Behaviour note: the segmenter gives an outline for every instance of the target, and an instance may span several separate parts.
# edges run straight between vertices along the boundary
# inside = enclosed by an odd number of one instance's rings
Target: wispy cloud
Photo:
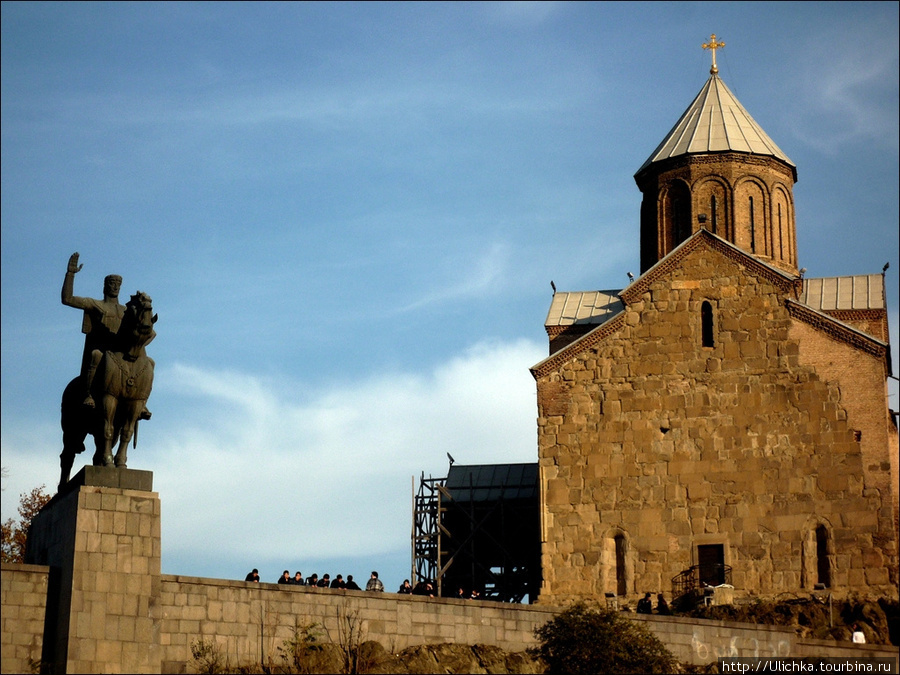
[[[864,47],[842,35],[820,34],[811,39],[808,54],[809,64],[798,68],[795,86],[800,105],[792,106],[793,130],[802,141],[821,152],[834,155],[849,143],[877,139],[882,145],[886,140],[895,150],[898,146],[898,121],[895,114],[897,94],[897,44],[882,40],[877,31],[869,34],[873,43]]]
[[[484,11],[488,18],[498,23],[516,26],[534,27],[539,25],[555,15],[566,3],[562,2],[547,2],[539,1],[520,0],[516,1],[506,1],[485,3]]]
[[[410,477],[422,471],[440,471],[446,467],[446,451],[462,462],[534,461],[534,383],[527,369],[543,357],[544,349],[526,340],[508,344],[479,344],[427,374],[393,373],[306,394],[250,375],[178,365],[161,375],[166,387],[153,396],[177,398],[197,412],[197,418],[153,430],[153,445],[140,464],[154,464],[156,488],[165,493],[167,511],[180,517],[165,519],[163,547],[176,556],[189,551],[198,532],[234,548],[289,557],[353,555],[363,550],[375,553],[404,547],[408,530]],[[303,537],[284,539],[285,522],[294,523]]]
[[[443,272],[451,278],[445,285],[426,290],[425,294],[397,310],[398,314],[406,313],[434,305],[495,293],[504,286],[504,277],[509,271],[509,247],[501,243],[494,243],[469,263]]]

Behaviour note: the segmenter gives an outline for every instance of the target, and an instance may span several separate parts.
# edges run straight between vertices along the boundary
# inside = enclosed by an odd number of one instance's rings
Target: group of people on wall
[[[355,590],[363,590],[377,592],[385,592],[384,584],[379,578],[377,571],[372,571],[364,589],[355,582],[353,575],[348,575],[346,579],[340,573],[332,579],[329,574],[325,574],[320,578],[316,572],[305,578],[300,570],[291,575],[289,570],[284,570],[282,574],[277,580],[278,584],[336,589]],[[400,586],[396,593],[401,594],[434,597],[438,594],[432,581],[426,580],[420,581],[413,586],[409,579],[405,579]],[[476,590],[467,593],[460,587],[455,597],[462,599],[481,599],[480,593]],[[244,577],[247,582],[261,582],[259,570],[255,568]]]
[[[284,570],[282,574],[277,580],[278,584],[324,588],[354,590],[363,590],[354,580],[353,575],[348,575],[345,581],[343,574],[338,574],[332,579],[330,575],[326,573],[320,578],[316,572],[305,578],[301,571],[296,571],[292,577],[289,570]],[[378,576],[378,571],[372,571],[369,579],[366,584],[366,591],[384,591],[384,587]],[[260,582],[259,569],[255,568],[244,577],[246,582]]]

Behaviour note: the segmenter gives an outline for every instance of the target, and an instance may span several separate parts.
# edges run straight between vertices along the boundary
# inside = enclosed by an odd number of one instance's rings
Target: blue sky
[[[240,579],[253,566],[273,582],[282,570],[366,576],[378,568],[390,591],[409,575],[412,476],[446,474],[448,451],[461,463],[536,462],[535,388],[528,369],[548,353],[543,326],[554,280],[560,291],[618,288],[639,270],[639,192],[632,178],[709,77],[710,56],[700,46],[714,31],[727,46],[717,54],[721,78],[799,169],[795,194],[800,263],[813,276],[878,273],[886,261],[891,335],[898,332],[898,3],[247,3],[2,3],[2,409],[3,519],[14,516],[19,494],[43,483],[53,490],[58,477],[59,395],[77,371],[83,342],[80,313],[58,301],[69,254],[82,254],[75,294],[99,298],[106,273],[123,275],[122,299],[140,289],[150,294],[160,318],[149,354],[158,362],[148,421],[128,466],[152,470],[163,508],[163,572]]]

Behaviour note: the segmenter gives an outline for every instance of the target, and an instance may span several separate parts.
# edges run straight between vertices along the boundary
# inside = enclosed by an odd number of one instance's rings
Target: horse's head
[[[152,299],[145,293],[139,291],[132,296],[125,307],[125,311],[118,335],[123,352],[128,352],[134,356],[156,336],[153,326],[158,319],[157,315],[153,314]]]

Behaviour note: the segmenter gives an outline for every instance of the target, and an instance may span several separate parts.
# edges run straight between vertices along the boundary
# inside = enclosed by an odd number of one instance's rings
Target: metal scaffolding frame
[[[439,488],[443,486],[446,478],[426,478],[422,472],[417,492],[414,477],[412,486],[413,502],[413,520],[411,540],[412,544],[412,559],[411,580],[414,587],[419,581],[435,581],[438,576],[438,564],[440,545],[440,498]]]
[[[508,602],[522,602],[526,597],[534,603],[541,583],[540,555],[539,511],[536,464],[452,466],[446,478],[427,478],[422,474],[417,491],[413,482],[413,529],[412,534],[413,576],[416,581],[432,581],[438,595],[453,596],[458,587],[468,591],[475,589],[485,598]]]

